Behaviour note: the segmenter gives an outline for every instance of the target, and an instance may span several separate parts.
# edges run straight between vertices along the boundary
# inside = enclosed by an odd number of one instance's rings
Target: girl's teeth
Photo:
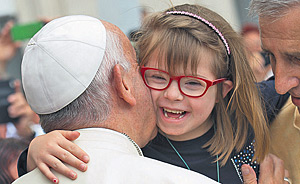
[[[164,116],[168,118],[167,112],[164,110],[163,113],[164,111]]]
[[[184,112],[186,111],[176,111],[163,108],[163,113],[165,117],[172,119],[180,119],[184,117],[186,113]],[[176,115],[181,114],[180,116],[176,118],[174,117],[169,117],[168,113],[178,114]]]
[[[186,111],[178,111],[166,109],[164,107],[164,111],[176,114],[181,114],[185,112]]]

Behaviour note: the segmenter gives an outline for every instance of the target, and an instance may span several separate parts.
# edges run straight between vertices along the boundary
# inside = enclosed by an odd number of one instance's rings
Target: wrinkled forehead
[[[278,51],[282,54],[290,53],[287,55],[291,55],[291,53],[295,53],[299,52],[300,44],[300,24],[298,24],[300,21],[300,7],[296,9],[291,9],[288,14],[272,22],[269,18],[265,17],[260,17],[259,21],[261,30],[261,34],[262,46],[264,50],[274,53]]]
[[[300,37],[300,32],[299,34],[300,26],[299,24],[300,20],[300,6],[296,6],[296,7],[288,9],[285,14],[277,18],[270,17],[266,16],[263,16],[259,17],[259,22],[262,36],[267,37],[272,37],[280,39],[280,38],[293,39],[299,39]]]

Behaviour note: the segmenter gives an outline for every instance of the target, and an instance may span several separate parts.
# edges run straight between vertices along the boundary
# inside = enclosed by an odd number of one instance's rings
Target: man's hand
[[[31,125],[35,123],[36,125],[39,121],[39,116],[34,112],[32,110],[28,104],[22,92],[21,91],[21,85],[19,80],[15,81],[15,93],[12,94],[8,96],[8,99],[7,99],[10,104],[8,108],[8,112],[10,117],[14,118],[19,117],[19,119],[17,123],[15,123],[15,126],[19,135],[25,138],[29,138],[32,136],[33,132],[30,127],[31,127]]]
[[[243,164],[241,168],[244,182],[244,184],[257,184],[257,179],[256,174],[252,167],[247,164]]]
[[[270,154],[268,154],[264,160],[260,165],[260,171],[258,184],[290,184],[286,181],[284,181],[284,177],[288,177],[288,171],[284,169],[284,162],[280,159],[274,155]],[[244,184],[257,184],[256,177],[256,175],[254,171],[249,165],[245,164],[244,164],[241,169],[242,169]]]

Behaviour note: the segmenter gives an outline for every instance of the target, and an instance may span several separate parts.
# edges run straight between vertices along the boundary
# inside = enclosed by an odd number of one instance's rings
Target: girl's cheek
[[[152,98],[154,105],[158,99],[161,92],[161,91],[154,90],[150,89],[151,98]]]
[[[155,109],[156,111],[159,107],[158,106],[158,102],[160,98],[160,96],[162,92],[163,91],[150,90],[150,92],[153,103]]]

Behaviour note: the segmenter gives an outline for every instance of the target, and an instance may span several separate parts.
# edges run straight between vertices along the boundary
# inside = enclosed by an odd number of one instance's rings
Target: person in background
[[[251,67],[256,79],[256,82],[260,82],[267,79],[272,76],[272,72],[270,64],[266,61],[268,61],[264,56],[266,55],[262,52],[261,43],[258,26],[252,23],[247,23],[242,26],[241,34],[244,42],[247,55],[250,66]]]
[[[14,138],[8,138],[6,139],[0,139],[0,183],[3,184],[11,184],[14,180],[18,178],[17,165],[17,161],[19,156],[24,149],[28,146],[29,142],[27,141]]]
[[[290,93],[290,98],[286,103],[277,117],[272,124],[271,129],[271,142],[270,151],[283,160],[285,168],[289,171],[291,181],[296,184],[300,183],[300,113],[300,45],[300,0],[252,0],[250,3],[250,10],[251,15],[258,15],[259,19],[260,34],[262,43],[262,49],[269,56],[272,68],[275,78],[275,89],[280,94]]]
[[[15,89],[15,93],[13,93],[6,98],[10,105],[7,108],[8,114],[11,118],[17,118],[19,119],[15,122],[0,123],[0,137],[4,138],[9,137],[24,138],[30,140],[36,136],[43,133],[38,125],[39,119],[36,113],[33,112],[29,106],[22,92],[21,85],[19,80],[15,80],[13,84]],[[20,43],[12,41],[10,34],[10,31],[13,26],[13,21],[8,21],[3,28],[0,33],[0,80],[6,80],[10,78],[7,76],[6,69],[7,64],[14,55],[16,51],[16,49],[20,47]],[[31,127],[35,127],[34,129]]]

